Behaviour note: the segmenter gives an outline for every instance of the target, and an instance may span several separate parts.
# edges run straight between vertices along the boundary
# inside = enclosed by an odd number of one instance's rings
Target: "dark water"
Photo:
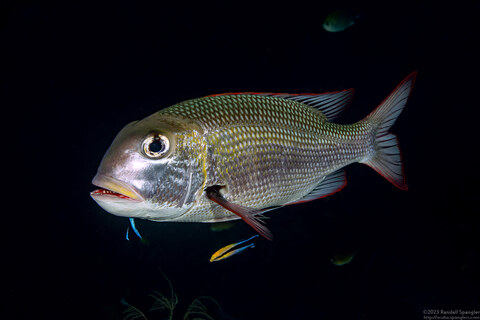
[[[3,193],[2,319],[122,319],[125,306],[120,303],[122,298],[146,312],[154,302],[148,295],[156,290],[168,295],[170,289],[160,270],[170,279],[179,301],[174,317],[181,320],[188,306],[197,296],[212,296],[223,308],[207,305],[215,319],[424,319],[424,310],[479,310],[480,221],[477,208],[478,192],[478,54],[476,50],[478,6],[471,4],[433,4],[403,3],[355,6],[347,2],[310,5],[295,3],[266,7],[239,2],[210,6],[205,3],[155,4],[124,1],[96,3],[73,1],[63,2],[3,1],[1,10],[2,94],[4,141],[2,155],[10,165],[3,165],[3,183],[9,190]],[[221,246],[253,235],[252,230],[241,222],[224,232],[211,232],[209,225],[161,223],[137,221],[137,227],[150,244],[146,245],[132,234],[130,242],[124,239],[129,220],[105,213],[89,196],[91,180],[102,157],[113,138],[124,125],[180,101],[214,93],[242,91],[291,92],[320,92],[355,87],[356,98],[340,120],[345,123],[360,120],[385,98],[405,76],[417,69],[419,73],[410,102],[391,131],[399,135],[409,192],[400,191],[365,165],[353,165],[347,168],[348,187],[326,199],[272,211],[268,224],[276,239],[272,242],[259,239],[256,247],[222,262],[208,263],[209,256]],[[359,23],[341,33],[326,33],[321,27],[323,17],[341,5],[361,12]],[[357,252],[351,263],[340,267],[330,264],[334,254],[351,250]],[[146,314],[150,320],[164,319],[162,312]]]

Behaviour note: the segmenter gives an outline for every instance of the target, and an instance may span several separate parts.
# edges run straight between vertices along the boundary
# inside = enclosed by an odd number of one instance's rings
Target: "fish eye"
[[[144,140],[143,145],[143,149],[144,153],[147,157],[155,159],[160,158],[168,152],[169,148],[169,142],[168,138],[162,135],[155,135],[149,137]]]

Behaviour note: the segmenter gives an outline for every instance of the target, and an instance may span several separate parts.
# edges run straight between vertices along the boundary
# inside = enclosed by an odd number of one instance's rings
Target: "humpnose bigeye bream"
[[[213,223],[241,218],[267,239],[273,239],[261,218],[262,213],[279,207],[318,199],[341,190],[346,183],[343,167],[354,162],[363,163],[371,167],[400,189],[407,189],[404,179],[400,153],[396,136],[388,132],[406,104],[416,77],[415,71],[402,81],[386,99],[364,119],[352,124],[342,125],[331,122],[352,99],[353,89],[321,94],[237,93],[214,95],[186,101],[164,109],[144,119],[127,124],[118,134],[104,156],[92,183],[101,188],[91,192],[91,196],[102,208],[115,215],[156,221]]]

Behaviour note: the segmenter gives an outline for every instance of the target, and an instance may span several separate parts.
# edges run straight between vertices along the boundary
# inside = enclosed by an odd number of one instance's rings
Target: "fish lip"
[[[106,175],[97,172],[91,183],[96,186],[102,188],[92,191],[90,194],[92,198],[108,199],[109,197],[112,201],[114,199],[118,201],[130,201],[141,202],[145,200],[139,193],[135,188],[127,183]],[[106,194],[101,192],[102,189],[113,192],[121,195],[126,197],[121,197],[115,196],[111,194]]]

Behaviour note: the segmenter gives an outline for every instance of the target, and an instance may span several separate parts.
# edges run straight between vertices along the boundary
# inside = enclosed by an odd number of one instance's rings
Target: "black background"
[[[466,2],[360,4],[346,1],[310,4],[295,2],[270,6],[240,2],[206,3],[169,3],[134,1],[97,2],[75,1],[50,2],[2,1],[0,26],[4,173],[2,263],[3,277],[2,319],[122,319],[125,306],[120,303],[122,298],[147,312],[153,301],[148,296],[154,289],[168,294],[168,286],[159,269],[168,276],[180,300],[174,318],[181,319],[189,303],[197,296],[208,295],[219,301],[224,312],[211,309],[217,319],[423,319],[424,310],[479,310],[479,232],[480,221],[477,208],[478,154],[478,5]],[[90,199],[91,180],[102,157],[113,138],[124,125],[180,101],[215,93],[243,91],[289,92],[319,92],[355,88],[355,99],[339,121],[346,124],[361,119],[382,101],[402,79],[416,69],[419,75],[408,105],[391,131],[399,136],[409,192],[400,191],[365,165],[353,165],[347,168],[348,187],[330,198],[272,211],[268,224],[276,239],[272,242],[259,239],[255,249],[221,262],[208,263],[209,256],[221,246],[250,236],[253,230],[240,222],[228,231],[212,232],[207,224],[180,224],[137,221],[137,227],[150,244],[146,245],[133,236],[127,242],[124,237],[129,220],[106,213]],[[320,27],[327,13],[342,6],[361,13],[357,24],[341,33],[328,33]],[[357,253],[350,264],[339,267],[329,263],[333,254],[352,249]],[[161,313],[151,313],[148,319],[162,319]]]

